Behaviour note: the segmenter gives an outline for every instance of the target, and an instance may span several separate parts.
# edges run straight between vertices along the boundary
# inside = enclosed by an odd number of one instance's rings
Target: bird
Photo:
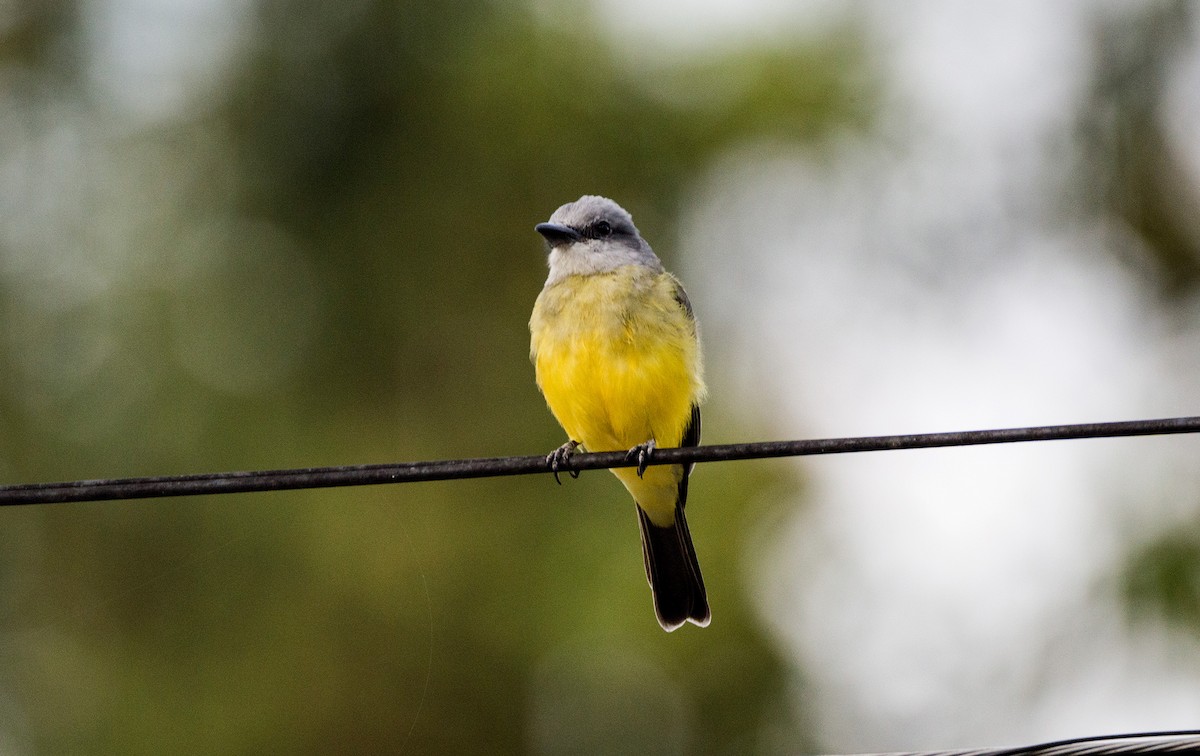
[[[648,466],[656,448],[698,446],[701,428],[700,406],[706,395],[698,328],[692,305],[680,281],[665,269],[624,208],[606,197],[587,195],[557,208],[547,221],[534,226],[545,241],[549,273],[530,318],[531,352],[538,387],[554,417],[566,432],[569,440],[546,457],[555,479],[579,446],[590,452],[623,451],[638,466],[611,469],[636,502],[644,564],[658,622],[668,633],[688,622],[705,628],[712,615],[685,513],[691,464]]]

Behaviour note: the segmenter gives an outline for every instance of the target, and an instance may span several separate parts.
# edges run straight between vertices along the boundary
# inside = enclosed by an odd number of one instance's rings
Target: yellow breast
[[[624,450],[653,438],[660,447],[678,446],[691,415],[691,408],[704,394],[700,353],[694,322],[676,298],[677,281],[668,273],[658,273],[643,266],[629,265],[605,274],[570,276],[542,290],[531,317],[531,355],[536,367],[537,381],[553,414],[570,436],[592,451]]]

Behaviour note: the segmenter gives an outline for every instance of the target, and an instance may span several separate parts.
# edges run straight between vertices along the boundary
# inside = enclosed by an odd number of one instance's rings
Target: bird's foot
[[[559,470],[567,465],[571,456],[580,443],[574,440],[569,440],[552,452],[546,457],[546,462],[555,479],[556,483],[561,484],[559,477]],[[568,469],[567,472],[573,478],[579,478],[579,471],[574,469]]]
[[[632,448],[627,453],[625,458],[629,461],[637,460],[637,473],[639,478],[642,478],[656,448],[656,443],[654,439],[651,439]]]

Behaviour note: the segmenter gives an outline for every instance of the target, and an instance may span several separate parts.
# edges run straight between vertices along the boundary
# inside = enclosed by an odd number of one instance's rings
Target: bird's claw
[[[571,456],[579,445],[578,441],[570,440],[556,449],[547,456],[546,462],[555,479],[556,483],[561,484],[559,477],[559,469],[567,465]],[[565,471],[573,478],[579,478],[579,471],[574,469],[569,469]]]
[[[627,460],[632,461],[636,459],[637,463],[637,474],[639,478],[643,477],[656,448],[656,443],[654,439],[651,439],[646,442],[638,445],[630,449],[625,456]]]

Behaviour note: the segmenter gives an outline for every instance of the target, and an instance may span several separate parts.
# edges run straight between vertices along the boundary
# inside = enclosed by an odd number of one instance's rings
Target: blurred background
[[[615,197],[689,289],[704,331],[711,391],[704,424],[708,443],[1196,415],[1200,404],[1200,24],[1190,2],[842,2],[565,0],[415,2],[230,0],[11,0],[0,4],[0,481],[25,482],[549,452],[564,439],[534,387],[526,322],[546,271],[534,224],[585,192]],[[559,488],[546,476],[367,488],[17,508],[0,511],[0,753],[693,753],[797,753],[1001,745],[1126,730],[1197,726],[1200,702],[1200,438],[1164,437],[703,465],[695,474],[688,513],[715,613],[711,627],[664,634],[654,620],[629,499],[611,476],[591,472]]]

